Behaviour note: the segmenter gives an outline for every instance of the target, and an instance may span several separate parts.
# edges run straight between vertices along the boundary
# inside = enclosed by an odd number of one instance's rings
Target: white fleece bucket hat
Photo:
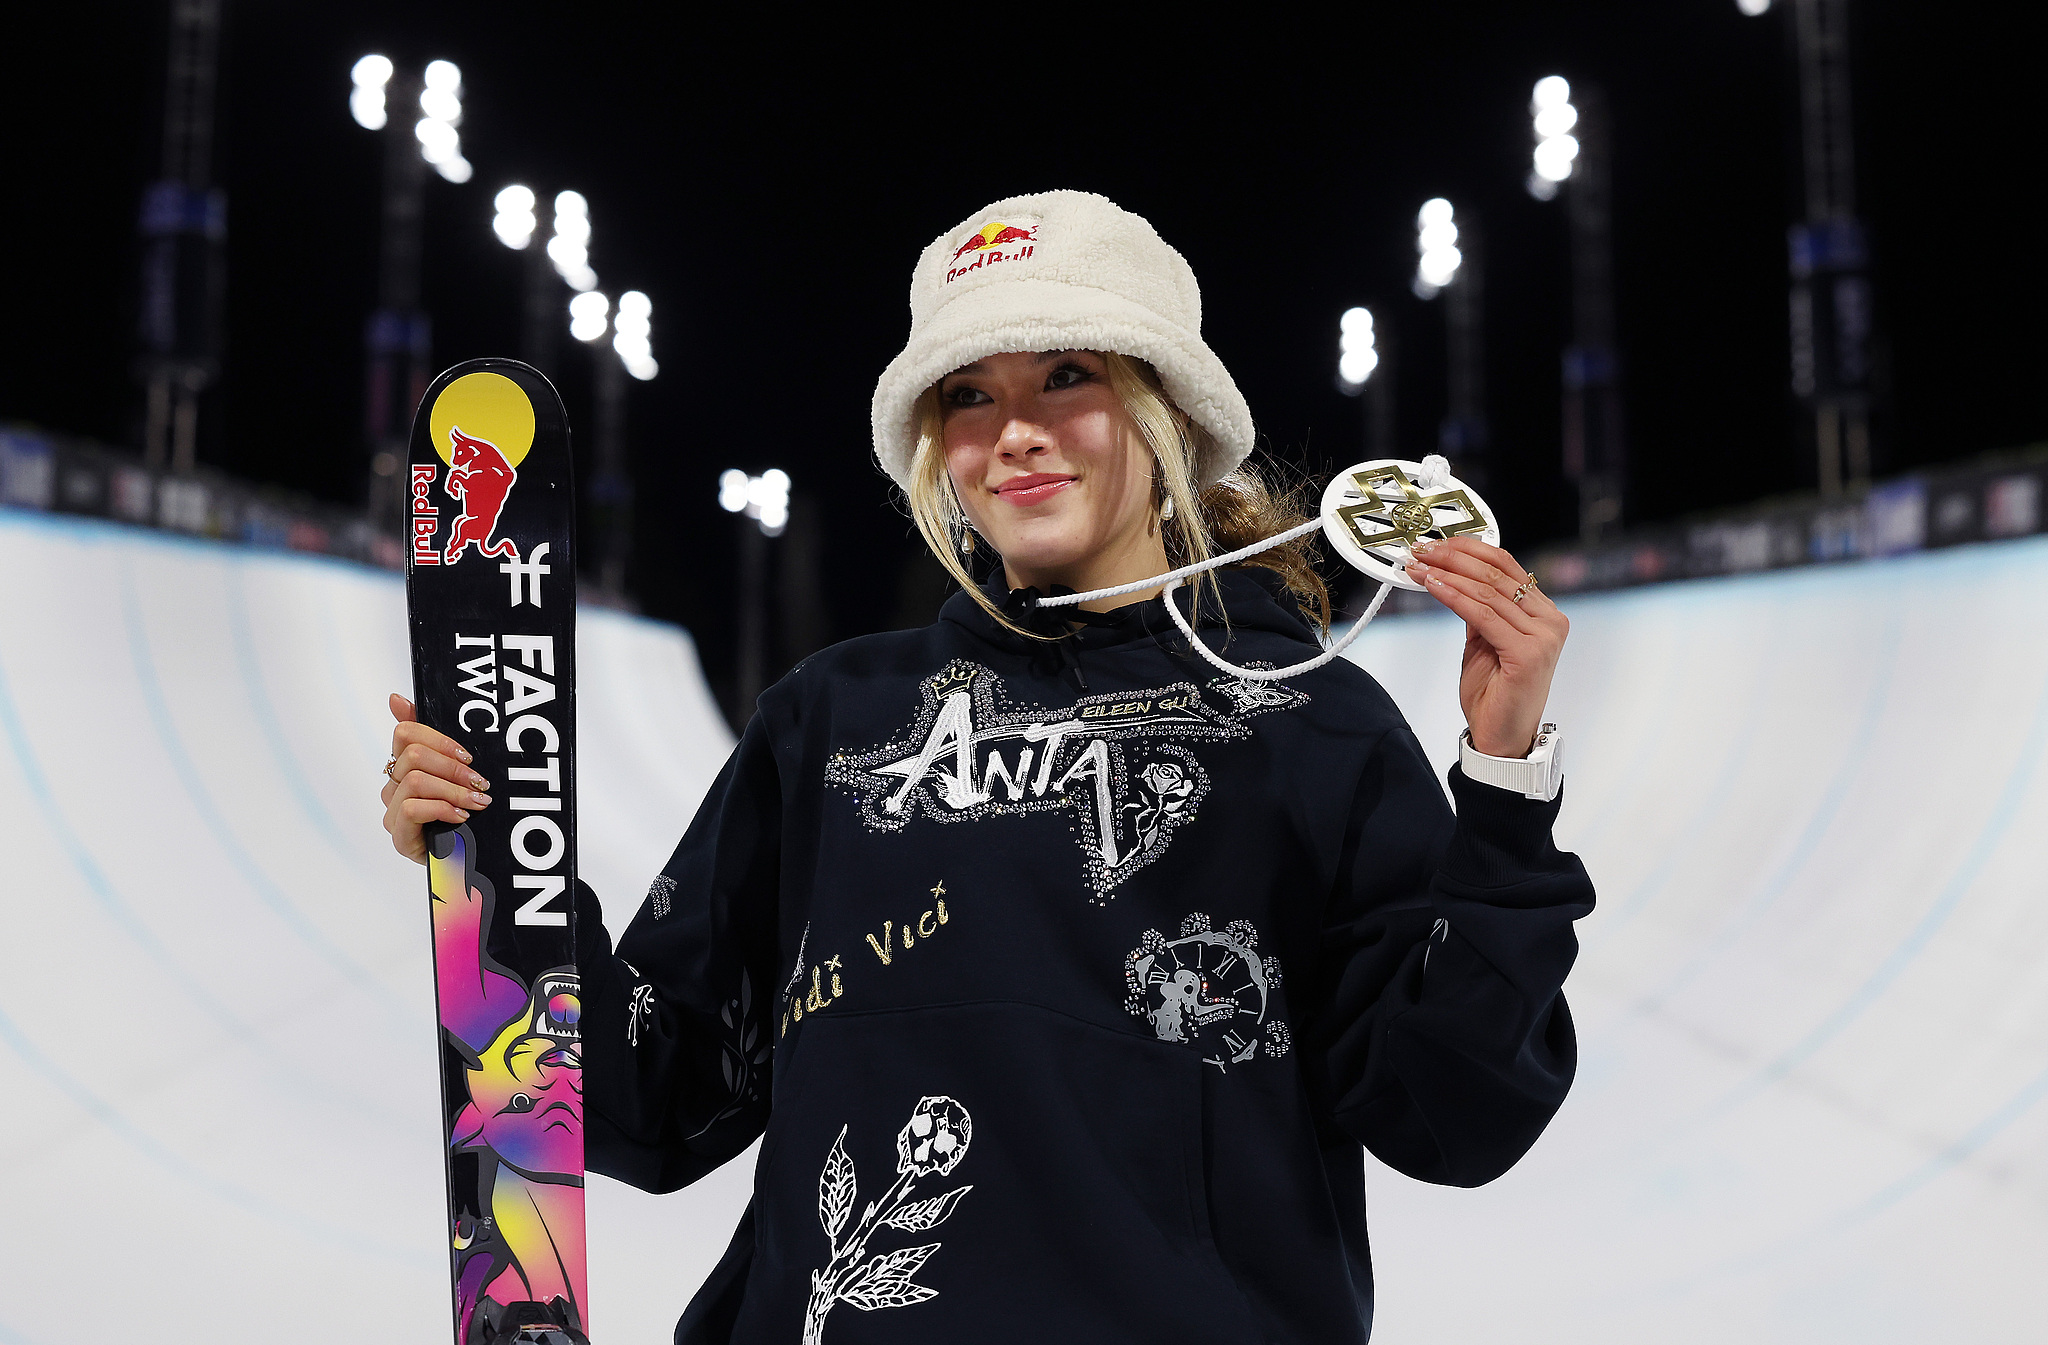
[[[1208,434],[1213,443],[1196,465],[1202,484],[1212,483],[1240,464],[1252,449],[1254,433],[1248,406],[1222,363],[1200,337],[1200,290],[1188,263],[1143,219],[1092,193],[1066,190],[1006,198],[977,212],[926,246],[913,273],[910,294],[912,322],[908,343],[879,378],[871,409],[875,458],[884,471],[907,492],[918,433],[914,407],[918,396],[954,368],[1005,351],[1109,350],[1146,361],[1156,370],[1169,397]]]

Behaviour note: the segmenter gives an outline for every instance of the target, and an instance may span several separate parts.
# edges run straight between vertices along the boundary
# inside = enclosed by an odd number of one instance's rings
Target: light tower
[[[1463,261],[1463,254],[1456,245],[1460,236],[1453,205],[1447,199],[1439,197],[1425,202],[1418,212],[1416,247],[1418,255],[1417,270],[1411,286],[1417,297],[1428,301],[1453,282]]]
[[[599,538],[598,575],[600,588],[616,602],[624,599],[624,570],[630,552],[633,488],[626,452],[625,376],[645,381],[653,378],[659,369],[650,352],[652,301],[641,291],[627,291],[619,296],[616,313],[609,318],[613,359],[599,349],[593,349],[596,410],[595,467],[591,495]],[[572,337],[592,343],[601,342],[607,329],[605,296],[593,289],[576,295],[571,301]]]
[[[789,521],[791,479],[785,471],[772,467],[757,476],[738,469],[726,469],[719,478],[718,502],[724,510],[752,520],[757,526],[742,526],[740,540],[741,583],[739,594],[740,637],[734,689],[737,717],[744,724],[764,687],[767,667],[766,540],[782,535]]]
[[[1376,342],[1375,320],[1371,312],[1363,307],[1354,307],[1344,312],[1340,319],[1339,358],[1338,366],[1340,386],[1348,395],[1358,396],[1380,362]]]
[[[1590,545],[1617,530],[1622,522],[1627,463],[1621,409],[1613,295],[1609,153],[1604,97],[1598,88],[1582,87],[1574,104],[1572,87],[1563,76],[1551,75],[1537,81],[1532,92],[1533,170],[1527,180],[1528,191],[1539,200],[1554,199],[1564,187],[1571,240],[1573,339],[1562,358],[1564,468],[1579,490],[1581,540]]]
[[[1426,201],[1417,214],[1417,270],[1411,286],[1416,296],[1428,300],[1445,293],[1449,392],[1447,412],[1439,428],[1439,450],[1458,464],[1459,475],[1477,485],[1484,485],[1484,458],[1489,438],[1484,406],[1483,276],[1477,229],[1468,214],[1462,230],[1452,203],[1441,197]]]
[[[142,248],[140,355],[136,367],[146,389],[144,451],[147,464],[184,473],[195,467],[200,393],[219,376],[226,220],[226,194],[211,185],[211,161],[222,3],[218,0],[176,0],[172,3],[161,159],[158,177],[145,190],[140,217]]]
[[[546,374],[551,372],[559,290],[545,247],[532,247],[533,240],[552,223],[551,205],[541,201],[531,188],[519,183],[503,187],[494,198],[493,231],[504,246],[523,253],[523,310],[520,348],[521,360]]]
[[[1339,325],[1338,388],[1347,395],[1362,399],[1364,449],[1368,459],[1395,456],[1390,373],[1382,349],[1384,335],[1370,310],[1355,306],[1342,314]]]
[[[615,602],[625,602],[624,573],[631,546],[632,485],[626,450],[625,376],[644,381],[654,378],[659,370],[650,348],[652,301],[639,290],[621,293],[615,314],[589,261],[592,230],[587,198],[572,189],[557,192],[551,206],[552,235],[542,249],[530,248],[540,229],[540,202],[531,188],[517,183],[503,188],[494,199],[493,233],[509,248],[528,252],[525,352],[538,369],[552,347],[560,293],[555,277],[573,291],[568,303],[569,336],[592,347],[593,369],[595,468],[590,494],[598,538],[596,570],[600,589]],[[601,344],[609,333],[612,357],[605,355]]]
[[[1810,420],[1819,489],[1825,497],[1867,487],[1872,471],[1870,346],[1873,334],[1873,292],[1867,273],[1869,258],[1864,226],[1857,216],[1849,59],[1849,0],[1792,0],[1792,36],[1799,78],[1803,221],[1789,230],[1791,385]],[[1772,8],[1770,0],[1737,0],[1742,13],[1757,17]]]
[[[373,54],[362,57],[351,69],[350,113],[360,126],[385,137],[378,305],[367,323],[366,436],[371,457],[367,505],[373,526],[394,531],[404,510],[399,467],[405,459],[411,418],[431,375],[431,322],[420,308],[420,263],[425,174],[429,165],[449,183],[467,183],[474,170],[461,153],[462,79],[459,67],[445,60],[431,60],[417,78],[399,70],[387,56]]]

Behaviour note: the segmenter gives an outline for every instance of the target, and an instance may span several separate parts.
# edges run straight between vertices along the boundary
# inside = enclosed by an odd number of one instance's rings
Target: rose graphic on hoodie
[[[1182,765],[1172,761],[1154,761],[1143,767],[1137,774],[1141,801],[1124,805],[1123,811],[1137,814],[1132,820],[1139,844],[1147,850],[1154,845],[1168,826],[1177,821],[1192,802],[1196,791],[1196,785]]]
[[[899,1174],[915,1176],[948,1175],[966,1153],[971,1134],[971,1118],[965,1109],[948,1097],[928,1097],[921,1100],[910,1120],[899,1134],[897,1142]]]
[[[917,1181],[950,1175],[967,1154],[972,1138],[972,1118],[965,1107],[949,1096],[922,1097],[897,1137],[897,1179],[872,1203],[842,1240],[857,1197],[857,1174],[844,1145],[848,1128],[843,1125],[828,1154],[819,1181],[819,1216],[831,1250],[827,1266],[811,1273],[811,1291],[806,1311],[803,1345],[820,1345],[825,1319],[837,1302],[847,1302],[864,1311],[914,1305],[936,1297],[937,1291],[910,1279],[943,1244],[934,1243],[867,1256],[869,1241],[884,1228],[920,1233],[946,1220],[972,1186],[961,1186],[929,1198],[911,1200]]]

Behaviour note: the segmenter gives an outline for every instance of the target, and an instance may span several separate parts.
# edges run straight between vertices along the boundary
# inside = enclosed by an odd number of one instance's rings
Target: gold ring
[[[393,769],[396,764],[397,758],[394,754],[388,760],[381,772],[386,777],[395,781],[396,777],[393,773]]]
[[[1512,596],[1512,600],[1516,605],[1520,605],[1530,590],[1539,587],[1538,577],[1532,572],[1527,579],[1520,584]]]

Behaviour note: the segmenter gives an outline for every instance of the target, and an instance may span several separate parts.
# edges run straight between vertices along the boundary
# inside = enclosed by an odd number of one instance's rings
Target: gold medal
[[[1372,577],[1417,592],[1422,587],[1405,573],[1417,543],[1471,534],[1490,544],[1499,544],[1499,528],[1493,513],[1476,491],[1450,474],[1443,458],[1422,462],[1394,459],[1377,460],[1356,465],[1333,477],[1320,502],[1323,529],[1333,548],[1349,563]]]

